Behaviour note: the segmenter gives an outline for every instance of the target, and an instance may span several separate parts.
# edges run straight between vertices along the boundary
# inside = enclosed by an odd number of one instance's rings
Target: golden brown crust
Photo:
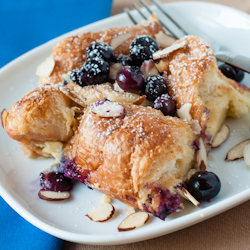
[[[70,99],[56,88],[49,86],[44,86],[38,88],[26,95],[19,101],[13,104],[7,118],[5,127],[6,131],[11,138],[17,140],[22,146],[26,147],[26,152],[30,151],[34,151],[36,155],[43,149],[42,143],[48,141],[58,141],[65,142],[73,135],[74,113],[70,108]],[[40,155],[47,156],[50,154],[42,153]],[[34,153],[30,152],[31,157]]]
[[[218,68],[215,56],[209,45],[200,38],[192,36],[186,36],[175,43],[180,43],[185,40],[187,41],[187,45],[183,48],[177,50],[173,52],[166,58],[159,61],[157,67],[168,80],[170,90],[177,103],[178,108],[189,102],[192,106],[190,112],[192,119],[198,120],[203,132],[208,128],[206,132],[213,137],[218,132],[226,117],[229,115],[237,117],[250,112],[250,90],[241,84],[229,79],[222,74]]]
[[[203,78],[206,71],[210,71],[211,67],[216,67],[216,60],[212,50],[204,41],[197,37],[192,36],[188,36],[176,42],[179,43],[184,40],[188,41],[187,42],[187,46],[184,48],[174,52],[169,56],[168,61],[168,66],[163,75],[168,79],[169,83],[170,89],[177,102],[177,108],[180,108],[183,104],[187,103],[191,103],[192,105],[190,112],[192,118],[199,121],[201,126],[202,127],[206,126],[206,123],[209,118],[209,113],[206,112],[206,108],[204,104],[199,96],[199,92],[198,85]]]
[[[83,117],[75,143],[72,156],[81,172],[88,173],[88,182],[90,186],[107,194],[112,197],[120,200],[125,203],[143,210],[143,204],[147,199],[152,190],[149,186],[162,188],[171,190],[189,170],[194,156],[194,150],[190,148],[195,136],[187,124],[176,118],[163,116],[160,111],[131,104],[123,104],[125,111],[125,116],[114,118],[102,118],[94,114],[88,109]],[[188,151],[188,156],[183,159],[182,158]]]
[[[76,68],[81,68],[86,60],[86,48],[94,41],[100,41],[105,43],[109,43],[111,39],[121,33],[131,32],[131,37],[115,49],[116,56],[120,54],[129,55],[129,46],[133,39],[138,36],[144,35],[148,35],[154,37],[159,31],[163,31],[162,24],[155,22],[144,24],[139,25],[107,29],[99,32],[93,33],[89,32],[75,36],[69,37],[60,41],[57,45],[54,46],[53,51],[51,56],[55,59],[55,67],[50,77],[40,77],[40,84],[56,84],[63,81],[62,74],[66,73]]]

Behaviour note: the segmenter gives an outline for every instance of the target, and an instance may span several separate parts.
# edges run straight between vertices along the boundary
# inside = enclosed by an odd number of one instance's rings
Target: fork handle
[[[220,52],[216,52],[215,55],[218,60],[222,61],[238,68],[248,73],[250,73],[250,58],[240,55],[235,54],[231,52],[223,51],[218,51]]]

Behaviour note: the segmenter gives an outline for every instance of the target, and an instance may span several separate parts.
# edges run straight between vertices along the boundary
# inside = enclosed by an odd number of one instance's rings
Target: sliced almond
[[[199,142],[199,149],[197,153],[197,162],[198,166],[200,169],[201,170],[205,170],[207,165],[207,154],[205,146],[203,141],[200,137]]]
[[[248,140],[245,140],[239,143],[229,150],[226,156],[225,161],[232,161],[240,159],[242,159],[244,155],[244,149],[246,145],[250,143],[250,139],[246,139]]]
[[[117,102],[113,102],[104,100],[99,100],[92,104],[90,108],[92,112],[96,114],[101,117],[117,117],[125,114],[124,108],[121,104]]]
[[[244,148],[244,157],[245,163],[248,164],[246,165],[250,167],[250,143],[248,143]]]
[[[8,113],[6,109],[4,109],[1,113],[1,124],[3,128],[5,128],[6,122],[8,115]]]
[[[144,96],[141,96],[132,103],[135,105],[141,105],[146,99],[146,95],[142,95]]]
[[[36,75],[40,77],[49,77],[51,74],[55,66],[55,60],[51,57],[49,57],[38,66],[36,71]]]
[[[201,128],[198,120],[193,120],[193,118],[190,122],[191,129],[193,130],[194,134],[198,135],[199,133],[200,135],[201,129]]]
[[[187,191],[183,186],[181,189],[177,188],[177,193],[183,197],[184,198],[188,200],[193,203],[196,207],[200,207],[200,202],[197,201],[189,192],[190,191]]]
[[[110,219],[113,215],[115,211],[115,209],[112,204],[108,203],[104,203],[102,204],[101,204],[97,207],[93,209],[90,213],[86,214],[86,216],[90,218],[92,220],[96,222],[104,222]]]
[[[156,67],[154,62],[152,61],[154,60],[148,60],[144,61],[140,68],[140,69],[142,73],[146,78],[150,76],[160,75]]]
[[[160,33],[155,34],[155,37],[157,42],[160,47],[165,48],[171,46],[177,39],[173,37],[168,35],[162,31],[158,32]]]
[[[84,113],[84,109],[76,106],[71,107],[71,109],[76,113],[83,114]]]
[[[134,208],[128,205],[126,207],[126,214],[129,215],[136,212]]]
[[[40,190],[38,194],[39,197],[44,200],[54,201],[58,201],[68,199],[70,196],[70,192],[66,191],[62,192],[57,192],[45,190]]]
[[[223,124],[221,128],[220,129],[220,130],[215,136],[212,142],[212,147],[215,148],[221,145],[225,142],[228,137],[230,133],[230,131],[229,127],[225,124]]]
[[[103,194],[101,202],[101,204],[107,203],[111,203],[112,201],[112,199],[108,196],[105,194]]]
[[[112,38],[112,40],[110,42],[111,47],[114,49],[115,49],[119,46],[124,42],[127,40],[132,36],[131,33],[127,32],[129,33],[125,33],[119,34]]]
[[[62,74],[62,77],[64,80],[65,81],[68,83],[73,83],[72,78],[71,80],[70,75],[66,74]]]
[[[185,48],[185,47],[187,43],[187,42],[188,41],[184,40],[178,43],[173,44],[173,45],[162,50],[156,51],[153,55],[153,60],[156,60],[168,57],[169,55],[170,54],[175,51],[180,49]]]
[[[145,212],[136,212],[134,213],[133,213],[128,216],[122,221],[118,227],[118,231],[127,231],[135,229],[141,227],[145,225],[149,218],[149,214]]]
[[[60,86],[60,88],[59,88],[61,92],[62,92],[68,97],[79,105],[85,108],[87,107],[87,106],[82,96],[78,94],[73,90],[69,88],[66,86]]]
[[[192,120],[192,118],[190,114],[190,112],[192,105],[191,103],[186,103],[180,107],[177,111],[177,113],[178,117],[185,120],[190,121]]]

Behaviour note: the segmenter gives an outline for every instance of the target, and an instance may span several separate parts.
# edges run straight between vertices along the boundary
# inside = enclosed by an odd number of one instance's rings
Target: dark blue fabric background
[[[110,14],[112,0],[42,0],[38,1],[24,0],[0,0],[0,68],[17,57],[33,48],[46,42],[60,35],[98,20],[108,17]]]
[[[12,60],[33,48],[42,44],[52,39],[65,33],[93,22],[107,17],[110,15],[112,0],[59,0],[43,0],[39,1],[23,0],[0,0],[0,68]],[[0,197],[0,249],[3,250],[51,250],[62,249],[63,241],[52,236],[38,229],[26,221],[21,217]]]

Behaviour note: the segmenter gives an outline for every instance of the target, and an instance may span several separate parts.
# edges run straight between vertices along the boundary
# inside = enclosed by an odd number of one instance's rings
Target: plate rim
[[[143,230],[139,233],[126,237],[126,233],[118,233],[124,236],[121,237],[115,237],[118,236],[113,234],[107,235],[90,235],[70,232],[62,229],[51,226],[22,207],[21,202],[14,198],[14,195],[9,191],[5,189],[0,181],[0,193],[2,198],[20,215],[29,222],[40,229],[56,237],[73,242],[97,245],[114,245],[131,243],[150,239],[174,232],[201,222],[236,206],[250,199],[250,189],[245,190],[208,207],[204,208],[201,210],[205,215],[202,217],[197,216],[199,210],[175,219],[167,223],[177,225],[168,228],[164,228],[164,224],[162,224],[153,229],[153,233],[148,230]],[[31,56],[34,57],[39,53],[39,51],[48,46],[52,46],[63,38],[83,31],[97,26],[101,23],[108,20],[123,18],[127,15],[124,12],[101,20],[66,33],[47,42],[29,51],[5,65],[0,70],[0,78],[6,74],[14,67],[24,60]],[[250,20],[250,15],[234,8],[220,4],[205,2],[198,2],[192,1],[184,2],[179,2],[165,3],[164,6],[176,6],[184,4],[189,5],[195,4],[198,5],[204,5],[214,6],[225,9],[229,9],[241,15]]]

